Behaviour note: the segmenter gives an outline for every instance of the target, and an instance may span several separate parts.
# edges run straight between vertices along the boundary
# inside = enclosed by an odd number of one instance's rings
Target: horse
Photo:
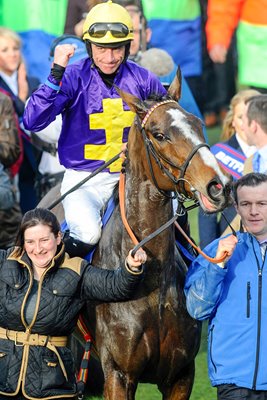
[[[94,340],[104,375],[104,398],[108,400],[134,400],[138,382],[155,383],[165,400],[187,400],[190,396],[194,379],[194,361],[199,348],[200,336],[200,324],[187,313],[183,288],[186,271],[186,265],[179,255],[175,241],[175,232],[172,225],[146,243],[143,247],[149,256],[145,266],[145,276],[130,301],[109,303],[88,303],[82,313],[83,319]],[[198,118],[182,109],[178,102],[181,93],[180,76],[178,72],[165,97],[143,101],[130,94],[117,90],[124,101],[136,115],[129,132],[127,156],[124,166],[125,178],[124,200],[127,222],[139,242],[158,229],[173,216],[173,192],[178,198],[181,210],[186,200],[197,201],[206,213],[219,211],[228,206],[230,178],[219,166],[204,140],[201,122]],[[122,221],[119,204],[116,204],[114,211],[103,231],[102,236],[93,257],[92,264],[100,268],[116,269],[123,262],[133,243]]]

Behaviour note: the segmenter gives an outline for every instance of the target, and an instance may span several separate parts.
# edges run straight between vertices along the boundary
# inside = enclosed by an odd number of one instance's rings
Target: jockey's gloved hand
[[[65,246],[65,250],[69,255],[71,258],[74,257],[78,257],[85,258],[91,250],[95,248],[95,245],[91,245],[83,242],[79,240],[75,239],[71,236],[64,236],[63,241]]]

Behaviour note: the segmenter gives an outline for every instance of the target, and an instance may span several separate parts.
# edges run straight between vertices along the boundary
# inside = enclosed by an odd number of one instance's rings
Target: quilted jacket
[[[125,266],[114,271],[96,268],[79,258],[70,259],[64,250],[64,246],[60,245],[56,255],[38,283],[37,297],[32,321],[26,321],[27,300],[34,282],[32,269],[30,260],[24,251],[18,255],[14,248],[8,251],[0,251],[0,327],[12,331],[27,332],[35,334],[63,337],[69,336],[76,326],[79,312],[86,300],[115,301],[128,299],[139,281],[143,273],[132,274]],[[24,397],[31,399],[41,398],[45,399],[58,398],[70,398],[76,396],[76,387],[73,357],[70,350],[66,347],[56,347],[56,351],[52,351],[45,346],[22,344],[18,341],[0,338],[0,395],[15,395],[21,390]],[[60,367],[63,361],[64,368]],[[65,376],[63,371],[65,367]]]

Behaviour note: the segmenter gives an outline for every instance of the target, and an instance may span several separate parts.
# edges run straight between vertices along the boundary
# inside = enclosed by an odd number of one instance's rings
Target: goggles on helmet
[[[91,25],[88,31],[90,37],[95,38],[102,38],[107,34],[108,30],[114,38],[126,38],[129,34],[129,32],[131,32],[125,24],[121,23],[93,23],[95,24]]]

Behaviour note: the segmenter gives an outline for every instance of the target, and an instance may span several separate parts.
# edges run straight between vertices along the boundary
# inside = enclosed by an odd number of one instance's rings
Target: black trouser
[[[225,385],[221,385],[217,386],[217,399],[220,400],[267,400],[267,391],[259,390],[261,391],[239,387],[235,385],[231,384],[223,384]]]

